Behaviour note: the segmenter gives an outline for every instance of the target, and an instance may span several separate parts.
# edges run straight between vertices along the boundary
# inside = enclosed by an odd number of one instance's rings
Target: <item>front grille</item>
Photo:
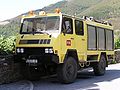
[[[49,39],[40,39],[36,40],[20,40],[19,44],[50,44],[51,40]]]
[[[39,40],[27,40],[27,44],[38,44],[39,42]]]

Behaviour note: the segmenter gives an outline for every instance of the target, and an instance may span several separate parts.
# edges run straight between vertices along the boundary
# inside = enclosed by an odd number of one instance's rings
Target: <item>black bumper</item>
[[[53,54],[45,54],[41,55],[43,54],[39,55],[33,55],[35,54],[31,55],[21,54],[18,54],[14,55],[14,61],[15,63],[20,62],[26,62],[27,59],[37,59],[38,61],[38,65],[39,63],[46,64],[51,63],[55,63],[59,64],[59,57],[57,55]]]

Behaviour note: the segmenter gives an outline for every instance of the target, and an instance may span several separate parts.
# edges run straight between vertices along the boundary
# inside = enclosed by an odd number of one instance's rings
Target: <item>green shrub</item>
[[[120,38],[119,38],[115,40],[115,48],[118,49],[120,48]]]
[[[13,36],[5,37],[4,36],[0,36],[0,53],[1,55],[12,54],[14,49],[15,49],[15,38],[17,37]]]

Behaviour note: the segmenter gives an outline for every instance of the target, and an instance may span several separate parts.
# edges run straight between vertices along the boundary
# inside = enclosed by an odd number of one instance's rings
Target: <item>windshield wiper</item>
[[[40,31],[35,33],[38,33],[45,34],[49,35],[49,33]]]

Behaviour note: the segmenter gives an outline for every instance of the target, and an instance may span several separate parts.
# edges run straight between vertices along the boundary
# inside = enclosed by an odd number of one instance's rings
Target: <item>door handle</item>
[[[82,41],[85,41],[85,39],[82,39]]]
[[[72,40],[74,40],[74,38],[69,38]]]

